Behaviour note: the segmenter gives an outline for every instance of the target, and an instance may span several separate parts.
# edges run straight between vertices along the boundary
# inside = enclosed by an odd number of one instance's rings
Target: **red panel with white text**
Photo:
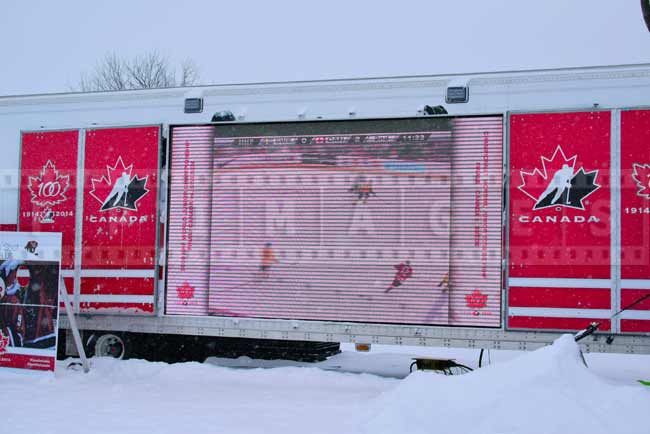
[[[610,328],[608,319],[611,314],[611,260],[610,189],[609,185],[611,112],[517,114],[510,117],[509,260],[508,328],[572,330],[582,328],[592,321],[602,321],[601,329]]]
[[[78,143],[79,132],[75,130],[67,131],[27,132],[22,134],[19,230],[23,231],[38,232],[63,232],[62,268],[72,269],[74,265],[74,246]]]
[[[158,126],[115,128],[87,130],[85,143],[84,188],[84,205],[80,307],[82,312],[140,314],[151,314],[154,310],[154,302],[156,235],[156,213],[160,130]]]
[[[67,130],[65,131],[43,131],[22,133],[21,144],[21,152],[20,209],[18,222],[20,231],[37,232],[62,232],[61,266],[67,291],[71,296],[74,291],[73,273],[74,263],[78,155],[79,130]],[[18,230],[14,227],[0,228],[4,230]]]

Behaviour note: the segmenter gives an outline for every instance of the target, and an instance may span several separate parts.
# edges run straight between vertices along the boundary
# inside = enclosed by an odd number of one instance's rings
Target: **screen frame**
[[[259,134],[245,134],[247,130],[255,131],[264,126],[266,133],[270,132],[269,127],[279,128],[280,132],[275,131],[267,136],[297,136],[310,134],[309,126],[314,126],[313,135],[319,136],[353,134],[383,134],[376,129],[387,131],[386,133],[405,133],[421,131],[453,131],[451,127],[447,129],[436,129],[429,127],[435,122],[444,119],[451,123],[454,119],[489,118],[500,118],[501,138],[499,143],[501,155],[500,168],[502,178],[505,168],[503,161],[508,156],[506,113],[498,113],[426,115],[401,117],[397,116],[357,118],[310,119],[253,121],[178,123],[168,125],[167,160],[167,170],[169,174],[173,169],[171,156],[173,152],[173,133],[175,128],[200,127],[214,127],[222,132],[216,137],[263,137]],[[503,259],[506,251],[505,238],[507,231],[504,227],[503,220],[504,210],[503,206],[505,198],[501,192],[500,197],[501,205],[500,216],[501,222],[499,248],[501,261],[498,271],[500,278],[498,324],[493,325],[445,324],[415,324],[367,322],[297,319],[215,316],[209,315],[206,319],[251,323],[262,323],[288,322],[295,324],[335,324],[342,327],[346,324],[373,327],[398,327],[422,329],[437,329],[446,328],[459,329],[468,328],[494,330],[504,330],[504,300],[505,296]],[[164,276],[165,286],[160,292],[166,302],[161,316],[183,318],[204,318],[188,314],[171,314],[167,312],[168,255],[169,224],[165,224],[165,240],[166,254],[164,260]],[[346,130],[322,132],[322,125],[338,124],[343,125]],[[165,213],[169,217],[171,185],[171,176],[168,176],[167,196]],[[350,126],[364,124],[370,126],[366,132],[360,129],[351,130]],[[395,124],[395,129],[386,128],[387,124]],[[293,129],[292,132],[282,131],[283,128]],[[500,189],[504,188],[505,184],[501,182]],[[223,133],[224,129],[232,131]]]

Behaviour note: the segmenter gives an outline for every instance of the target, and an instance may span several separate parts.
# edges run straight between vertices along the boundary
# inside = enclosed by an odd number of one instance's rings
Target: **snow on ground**
[[[642,416],[650,407],[650,391],[640,386],[617,385],[600,377],[585,367],[578,346],[570,335],[564,335],[552,345],[505,362],[485,368],[468,375],[451,377],[439,376],[424,372],[418,372],[410,376],[397,387],[371,404],[375,409],[375,417],[364,427],[363,432],[375,434],[389,434],[406,431],[410,434],[430,433],[432,427],[441,432],[460,432],[465,434],[506,433],[546,434],[574,432],[594,434],[618,432],[647,434],[649,427]]]
[[[5,411],[0,429],[1,433],[69,433],[118,434],[211,433],[352,433],[358,428],[358,416],[369,402],[396,385],[397,381],[369,375],[346,374],[323,371],[316,368],[290,368],[239,370],[198,363],[186,363],[170,365],[136,360],[121,361],[94,358],[90,374],[62,369],[54,377],[40,378],[10,373],[0,373],[0,389],[4,398],[19,404],[14,411]]]
[[[586,355],[591,368],[587,370],[580,360],[576,345],[567,336],[552,346],[531,353],[491,352],[493,365],[465,376],[447,377],[421,371],[405,378],[412,354],[453,358],[475,367],[479,350],[374,346],[370,353],[354,353],[349,345],[343,345],[344,352],[320,364],[305,367],[296,362],[212,359],[204,363],[181,363],[172,365],[134,360],[93,359],[91,373],[64,369],[68,362],[59,362],[55,376],[0,371],[0,390],[6,406],[0,433],[157,433],[305,433],[368,434],[448,432],[491,434],[504,433],[547,434],[565,432],[596,434],[608,432],[648,433],[646,413],[650,405],[650,389],[633,382],[638,378],[650,378],[650,356],[609,355],[603,354]],[[383,375],[357,374],[333,370],[367,371]],[[219,366],[227,363],[238,368]]]

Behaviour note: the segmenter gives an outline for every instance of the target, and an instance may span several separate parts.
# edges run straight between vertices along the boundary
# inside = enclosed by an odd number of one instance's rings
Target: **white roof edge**
[[[232,83],[165,88],[91,92],[68,92],[33,94],[24,94],[0,96],[0,106],[5,104],[10,100],[48,99],[61,101],[61,99],[70,100],[103,101],[107,98],[118,100],[128,100],[144,96],[150,99],[178,97],[200,93],[206,95],[219,94],[223,91],[232,92],[240,89],[267,88],[306,87],[312,87],[320,88],[328,85],[357,87],[361,88],[374,83],[391,81],[402,82],[414,82],[427,81],[427,85],[439,85],[443,83],[464,83],[480,85],[534,81],[535,76],[545,81],[550,76],[560,76],[567,79],[571,77],[580,78],[584,74],[595,77],[600,76],[605,79],[608,73],[631,73],[643,71],[650,74],[650,63],[641,63],[637,64],[601,65],[578,67],[570,67],[539,69],[511,70],[440,74],[435,74],[346,78],[293,81],[271,82]]]

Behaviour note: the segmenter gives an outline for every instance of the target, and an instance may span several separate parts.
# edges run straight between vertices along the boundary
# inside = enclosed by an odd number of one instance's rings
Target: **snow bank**
[[[0,394],[10,406],[15,404],[19,410],[5,412],[0,423],[0,434],[32,433],[101,434],[181,434],[190,432],[200,434],[303,434],[358,433],[360,417],[367,409],[367,405],[387,390],[397,385],[399,381],[365,374],[361,375],[325,371],[315,368],[232,369],[197,363],[164,364],[135,360],[120,361],[108,358],[93,358],[89,374],[65,369],[65,364],[60,362],[55,376],[0,371]]]
[[[175,434],[189,432],[204,434],[399,434],[436,433],[445,434],[564,433],[579,434],[622,433],[627,434],[650,433],[646,415],[650,407],[650,389],[639,385],[629,386],[597,376],[583,365],[576,344],[566,335],[552,346],[505,361],[463,376],[449,377],[418,371],[404,380],[328,371],[340,367],[358,369],[391,365],[391,371],[402,365],[407,370],[410,359],[407,355],[350,353],[336,356],[330,365],[322,367],[273,367],[269,369],[232,369],[205,363],[181,363],[172,365],[134,360],[121,361],[94,357],[90,374],[65,369],[66,363],[59,362],[55,376],[0,371],[0,394],[7,406],[18,410],[4,412],[0,426],[0,434],[32,433],[103,434]],[[600,360],[604,372],[618,371],[631,358],[634,373],[650,369],[647,356],[611,355]],[[431,349],[429,355],[444,355],[440,349]],[[274,361],[268,367],[282,362]]]
[[[562,433],[610,434],[616,432],[647,434],[650,430],[646,414],[650,408],[650,391],[641,387],[616,385],[595,375],[583,364],[578,346],[570,335],[564,335],[552,345],[521,356],[513,360],[484,368],[463,376],[448,377],[426,372],[417,372],[406,379],[397,387],[385,393],[374,403],[371,417],[362,430],[368,434],[427,433],[499,434],[506,433],[547,434]]]

